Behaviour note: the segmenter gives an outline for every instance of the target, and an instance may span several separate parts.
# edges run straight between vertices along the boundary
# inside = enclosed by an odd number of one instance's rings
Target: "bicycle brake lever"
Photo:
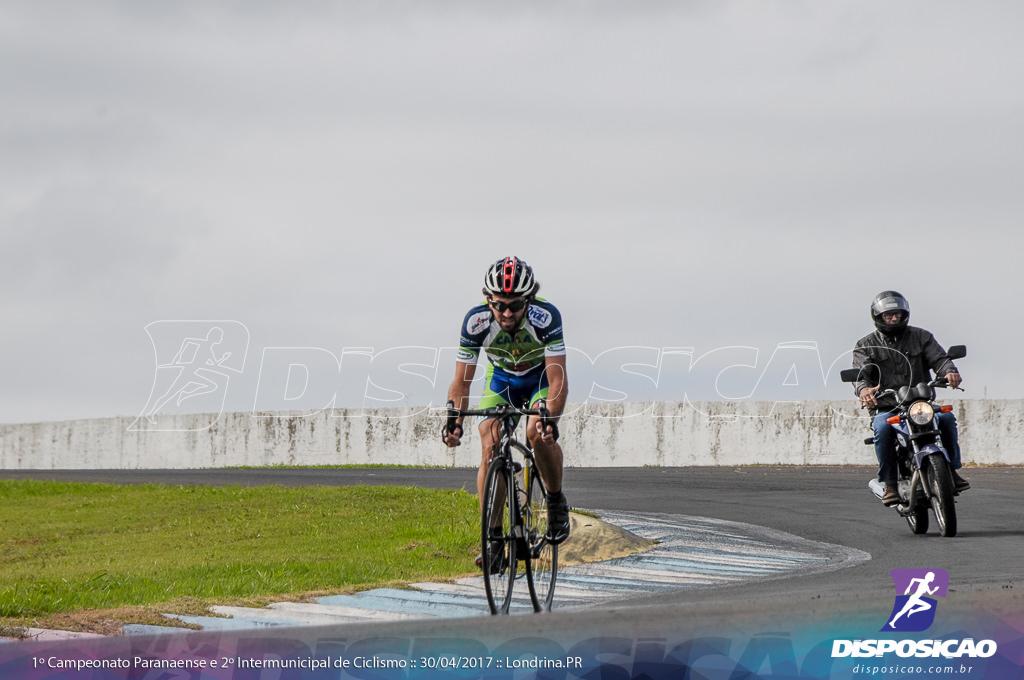
[[[458,426],[456,422],[458,416],[455,410],[453,401],[449,400],[447,403],[448,414],[446,427],[448,433],[453,433]]]
[[[538,401],[537,410],[541,412],[540,419],[541,428],[544,433],[549,426],[552,430],[552,436],[556,442],[559,438],[559,431],[557,423],[553,419],[546,405],[546,400],[542,400]]]

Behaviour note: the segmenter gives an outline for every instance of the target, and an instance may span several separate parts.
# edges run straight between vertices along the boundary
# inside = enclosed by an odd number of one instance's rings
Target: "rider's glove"
[[[463,429],[461,425],[457,423],[450,430],[446,422],[442,427],[440,433],[443,442],[447,445],[447,437],[451,434],[457,434],[458,438],[461,438],[463,434]]]
[[[551,427],[552,431],[552,435],[553,439],[557,442],[559,438],[559,431],[558,426],[556,422],[551,421],[547,423],[547,426]],[[546,434],[546,425],[543,430]]]

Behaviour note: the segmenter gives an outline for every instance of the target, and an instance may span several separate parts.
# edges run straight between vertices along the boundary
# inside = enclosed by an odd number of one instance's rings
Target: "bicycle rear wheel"
[[[529,465],[526,469],[526,502],[521,509],[526,530],[526,543],[528,552],[525,563],[528,587],[535,612],[545,612],[551,610],[557,577],[558,555],[558,546],[548,542],[546,536],[548,527],[546,503],[546,491],[535,467]]]
[[[491,614],[508,614],[516,572],[515,498],[508,490],[513,489],[513,473],[503,458],[495,458],[489,466],[484,487],[484,500],[482,508],[482,565],[485,589]]]

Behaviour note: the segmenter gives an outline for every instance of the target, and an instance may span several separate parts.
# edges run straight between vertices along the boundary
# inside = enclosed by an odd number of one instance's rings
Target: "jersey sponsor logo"
[[[550,325],[553,315],[543,308],[536,306],[531,306],[529,309],[529,319],[532,325],[537,328],[545,328]]]
[[[552,354],[559,353],[565,353],[565,346],[564,341],[557,341],[546,346],[547,352]]]
[[[464,362],[472,362],[477,359],[477,355],[472,352],[465,349],[460,348],[457,353],[457,360]]]
[[[488,313],[483,313],[472,316],[467,322],[467,332],[471,335],[476,335],[483,331],[491,322],[491,315]]]

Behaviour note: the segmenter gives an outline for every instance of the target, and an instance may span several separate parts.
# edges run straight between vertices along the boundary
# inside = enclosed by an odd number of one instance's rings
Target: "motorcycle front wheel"
[[[929,455],[926,459],[925,473],[927,478],[932,509],[937,521],[940,535],[944,537],[954,537],[957,533],[957,520],[954,496],[954,488],[950,468],[944,457],[939,453]]]
[[[922,503],[918,509],[906,517],[907,522],[914,534],[923,534],[927,533],[929,526],[929,507]]]
[[[924,487],[928,484],[926,477],[922,474],[919,478],[916,488],[909,495],[917,497],[916,508],[912,514],[905,516],[907,522],[913,533],[918,535],[927,533],[930,523],[929,519],[930,505],[925,501],[930,495]]]

